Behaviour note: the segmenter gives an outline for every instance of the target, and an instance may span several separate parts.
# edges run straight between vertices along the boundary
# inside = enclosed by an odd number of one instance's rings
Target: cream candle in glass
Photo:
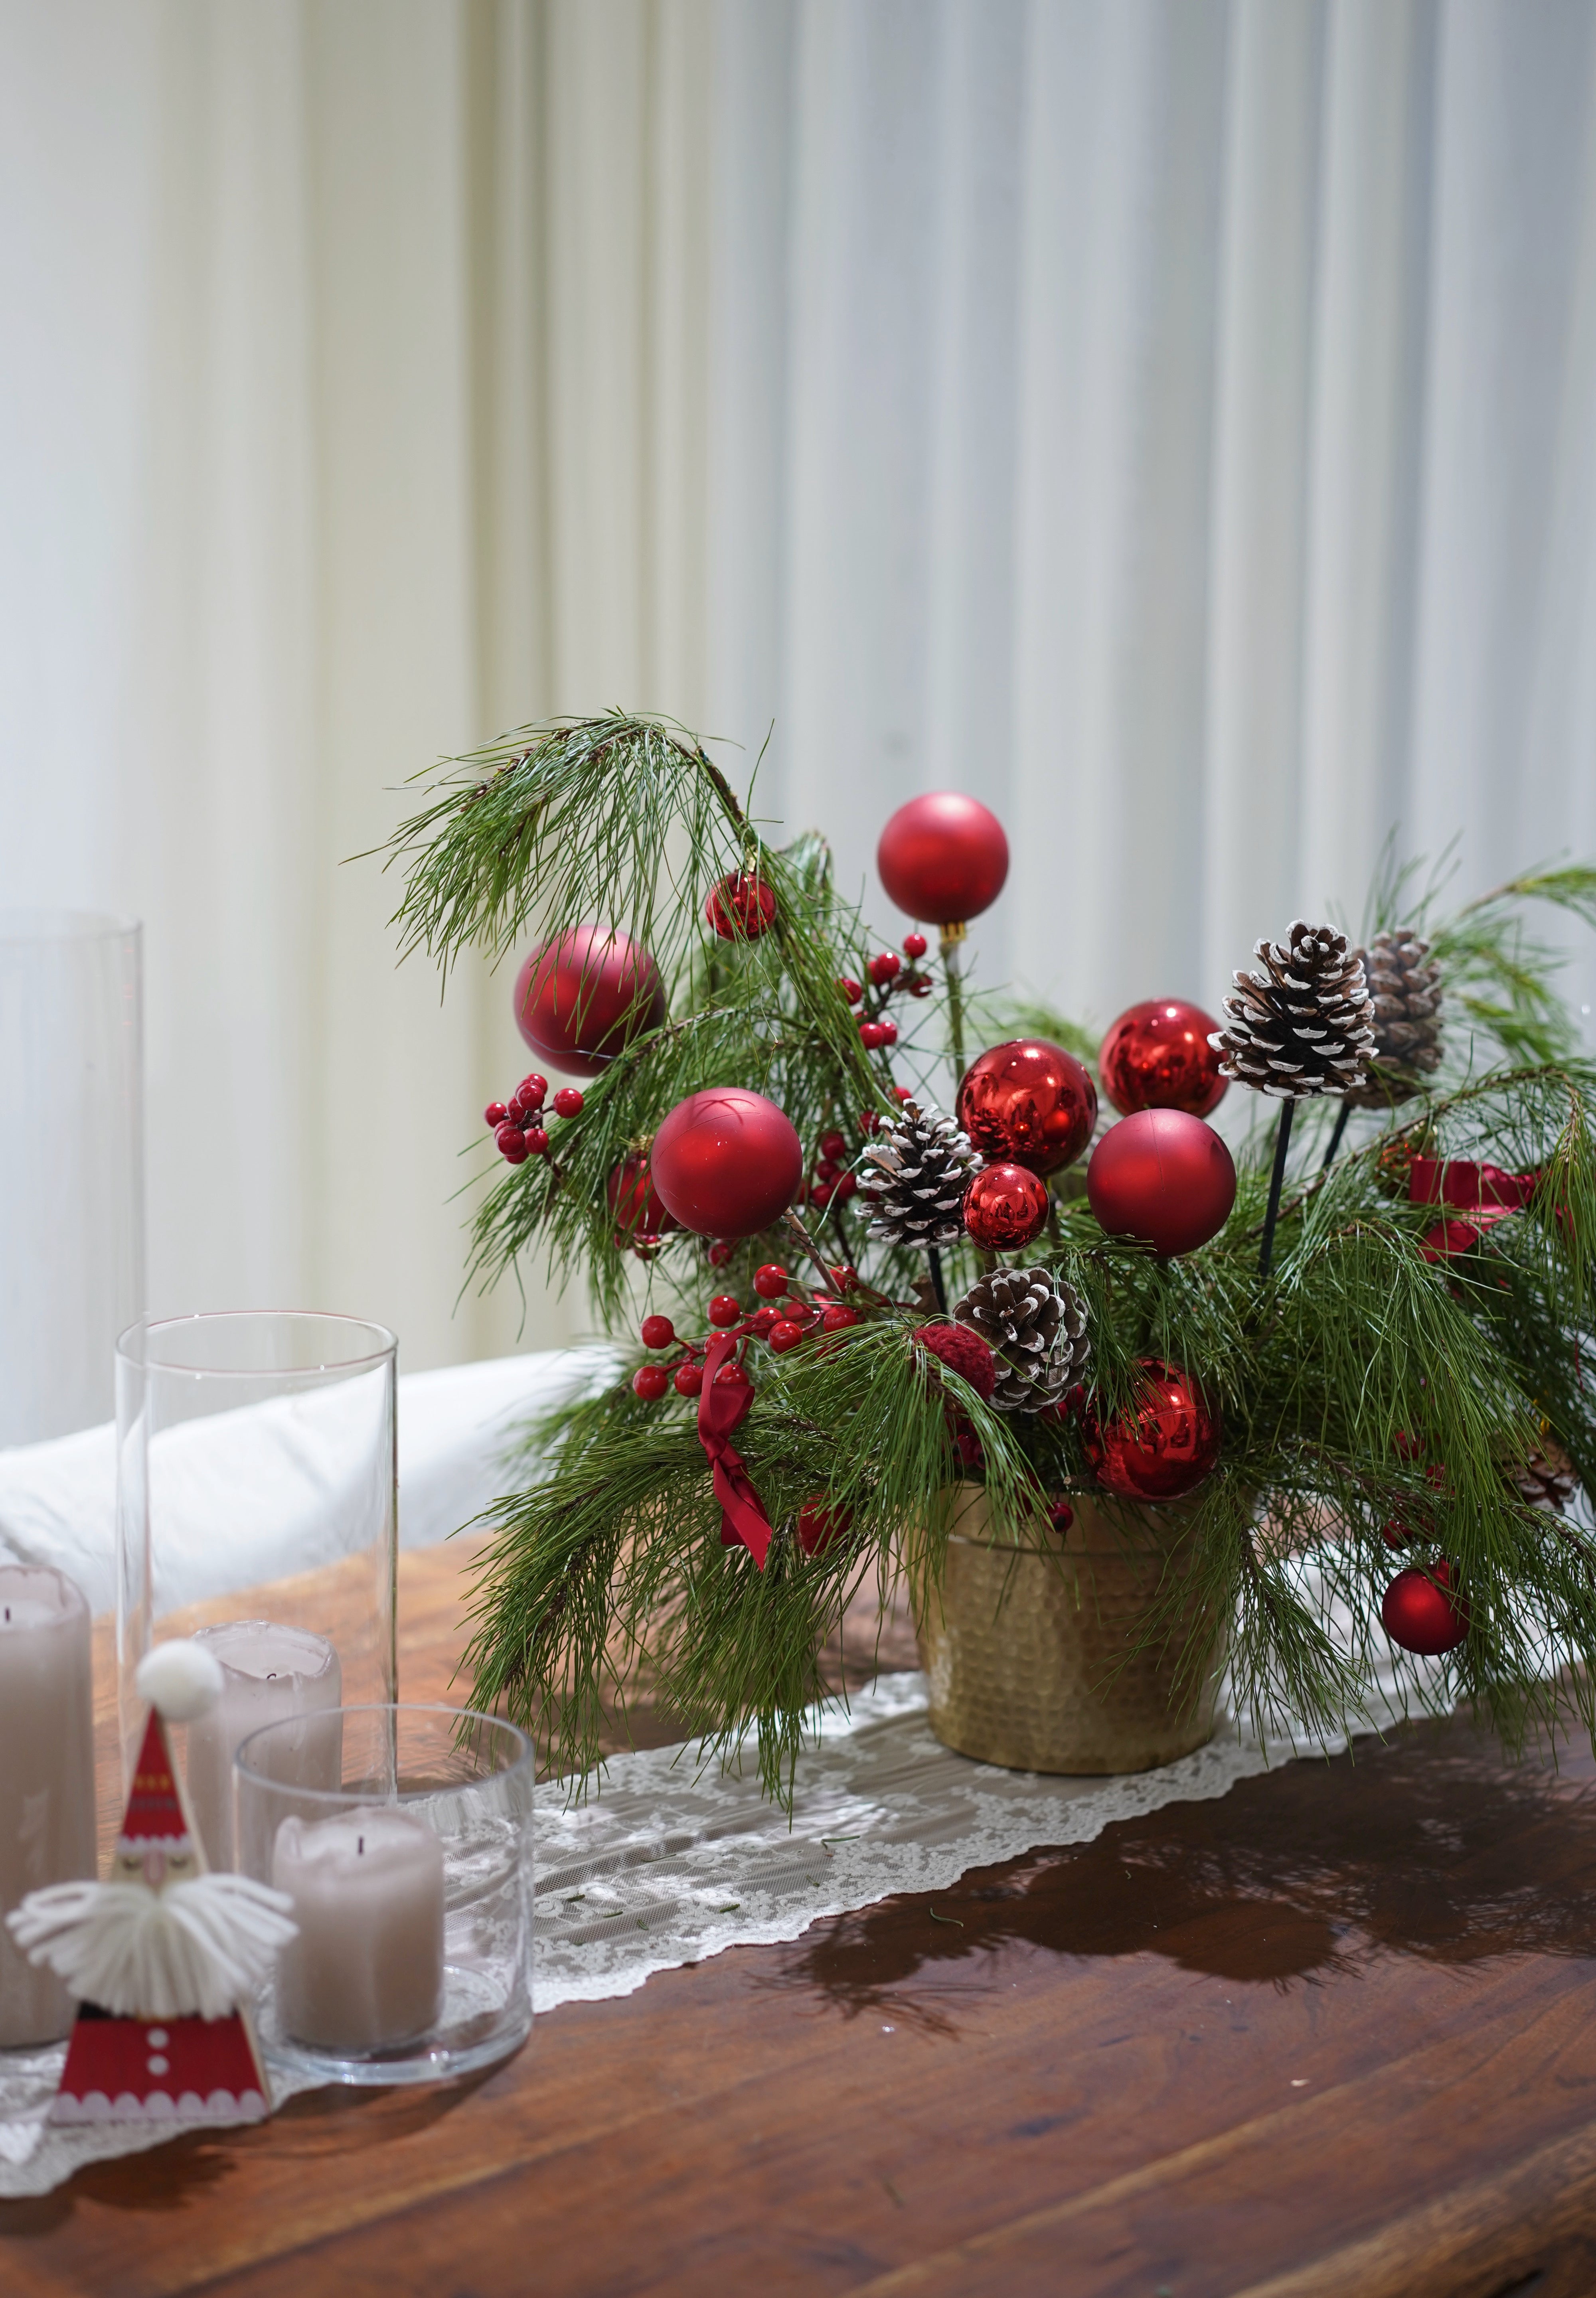
[[[444,1862],[442,1843],[431,1827],[396,1805],[368,1805],[311,1822],[290,1815],[277,1827],[271,1876],[274,1887],[290,1895],[298,1934],[280,1955],[277,1977],[278,2015],[287,2036],[326,2050],[367,2052],[395,2047],[421,2036],[437,2021],[443,1997]]]
[[[269,1724],[297,1722],[301,1729],[274,1733],[269,1748],[274,1776],[288,1785],[323,1790],[339,1787],[342,1769],[341,1723],[342,1674],[338,1654],[329,1640],[305,1629],[263,1620],[247,1620],[204,1628],[195,1637],[222,1665],[225,1690],[213,1708],[187,1726],[185,1772],[190,1797],[211,1869],[233,1869],[237,1864],[235,1827],[233,1757],[245,1737]]]
[[[43,1566],[0,1566],[0,1915],[10,1912],[32,1889],[96,1874],[90,1616],[84,1595],[64,1574]],[[46,2043],[68,2032],[72,2018],[71,2000],[53,1971],[31,1967],[0,1923],[0,2048]]]

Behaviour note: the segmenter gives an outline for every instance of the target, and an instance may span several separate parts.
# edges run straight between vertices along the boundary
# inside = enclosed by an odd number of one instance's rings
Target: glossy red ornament
[[[1220,1418],[1196,1382],[1180,1369],[1154,1358],[1139,1360],[1145,1385],[1140,1401],[1104,1426],[1089,1413],[1083,1416],[1082,1442],[1088,1465],[1103,1487],[1120,1497],[1147,1503],[1171,1500],[1191,1491],[1211,1472],[1219,1456],[1221,1435]]]
[[[746,1088],[732,1087],[704,1089],[678,1104],[660,1124],[650,1150],[654,1190],[682,1227],[721,1240],[754,1235],[771,1226],[793,1202],[802,1183],[804,1161],[798,1136],[785,1114],[765,1096]]]
[[[674,1323],[668,1317],[659,1314],[651,1314],[641,1320],[641,1339],[646,1348],[656,1351],[669,1347],[676,1338]]]
[[[1046,1185],[1029,1169],[1010,1162],[987,1165],[972,1181],[963,1200],[963,1218],[966,1232],[981,1249],[995,1252],[1018,1251],[1033,1242],[1046,1225],[1049,1205]]]
[[[967,921],[984,912],[1001,892],[1010,867],[1008,844],[1001,822],[980,801],[954,791],[923,795],[908,802],[893,814],[881,834],[876,862],[881,880],[892,903],[913,918],[946,925]]]
[[[632,1153],[612,1170],[606,1186],[607,1203],[621,1244],[642,1236],[657,1236],[680,1227],[654,1191],[648,1155]]]
[[[649,1365],[639,1368],[633,1376],[632,1385],[634,1393],[641,1401],[654,1401],[664,1396],[669,1385],[669,1377],[664,1367]]]
[[[1108,1235],[1144,1239],[1163,1258],[1187,1253],[1211,1238],[1223,1228],[1234,1203],[1236,1186],[1235,1165],[1227,1144],[1203,1120],[1173,1109],[1151,1109],[1121,1120],[1103,1136],[1093,1153],[1087,1172],[1087,1195],[1093,1213]]]
[[[630,1038],[658,1025],[666,1017],[665,992],[651,955],[623,935],[585,925],[529,951],[517,977],[513,1007],[522,1037],[535,1053],[557,1067],[583,1076],[598,1076]]]
[[[763,934],[773,921],[777,908],[774,890],[754,872],[741,872],[724,878],[707,897],[704,914],[718,937],[727,939],[753,939]]]
[[[1186,1000],[1148,1000],[1130,1007],[1118,1018],[1102,1042],[1098,1062],[1103,1086],[1112,1104],[1124,1115],[1149,1108],[1173,1108],[1198,1117],[1207,1117],[1223,1097],[1228,1083],[1219,1072],[1219,1053],[1207,1042],[1220,1024],[1202,1009]]]
[[[1444,1557],[1427,1568],[1410,1566],[1398,1573],[1385,1591],[1381,1607],[1382,1622],[1391,1641],[1407,1651],[1424,1656],[1439,1656],[1456,1649],[1467,1637],[1469,1622],[1468,1607],[1458,1589],[1455,1569]]]
[[[806,1555],[815,1557],[821,1555],[843,1538],[851,1528],[853,1519],[852,1511],[843,1508],[829,1507],[822,1498],[815,1497],[801,1504],[797,1521],[797,1533],[799,1543]]]
[[[989,1161],[1019,1164],[1043,1177],[1068,1166],[1086,1149],[1096,1121],[1098,1096],[1086,1066],[1064,1049],[1039,1037],[1007,1041],[980,1054],[965,1073],[956,1097],[957,1120],[980,1154]]]

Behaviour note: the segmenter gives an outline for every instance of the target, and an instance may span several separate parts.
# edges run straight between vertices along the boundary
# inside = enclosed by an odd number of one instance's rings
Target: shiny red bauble
[[[776,1222],[795,1199],[803,1179],[804,1160],[798,1134],[786,1115],[763,1095],[735,1087],[706,1089],[690,1096],[669,1112],[654,1137],[649,1160],[654,1188],[667,1210],[688,1229],[722,1240],[754,1235]]]
[[[735,873],[721,880],[707,898],[704,914],[718,937],[727,939],[753,939],[763,934],[774,920],[777,904],[774,890],[754,872]]]
[[[624,1243],[636,1236],[657,1236],[680,1227],[658,1197],[653,1186],[649,1157],[633,1153],[610,1172],[606,1186],[607,1204],[616,1228],[618,1241]]]
[[[1469,1622],[1468,1605],[1458,1591],[1455,1568],[1443,1558],[1427,1569],[1412,1566],[1398,1573],[1385,1591],[1381,1607],[1382,1622],[1391,1641],[1407,1651],[1422,1656],[1437,1657],[1456,1649],[1467,1637]]]
[[[977,1245],[991,1252],[1019,1251],[1032,1243],[1046,1225],[1050,1202],[1046,1184],[1027,1168],[1007,1162],[986,1166],[972,1181],[963,1200],[964,1229]]]
[[[1107,1234],[1145,1240],[1163,1258],[1189,1252],[1220,1233],[1234,1203],[1237,1179],[1231,1153],[1221,1137],[1202,1120],[1176,1110],[1153,1108],[1123,1119],[1103,1136],[1091,1157],[1086,1178],[1091,1210]]]
[[[1038,1037],[1009,1040],[981,1054],[964,1074],[956,1098],[957,1120],[979,1153],[988,1160],[1021,1165],[1043,1177],[1067,1166],[1079,1155],[1091,1137],[1098,1112],[1096,1088],[1086,1067],[1065,1049]]]
[[[597,1077],[631,1038],[657,1026],[666,1017],[664,989],[651,955],[623,935],[585,925],[529,951],[516,979],[514,1009],[520,1033],[533,1051],[555,1066],[579,1075]]]
[[[1218,1458],[1221,1436],[1220,1418],[1195,1382],[1182,1370],[1156,1359],[1144,1359],[1139,1366],[1143,1385],[1138,1401],[1105,1426],[1088,1414],[1083,1418],[1082,1439],[1087,1459],[1098,1482],[1110,1492],[1135,1501],[1157,1502],[1175,1499],[1195,1488],[1211,1472]]]
[[[885,826],[878,845],[877,866],[881,883],[893,904],[912,917],[945,925],[967,921],[985,911],[1002,891],[1009,868],[1008,841],[999,821],[981,802],[959,793],[943,792],[917,797],[898,809]]]
[[[852,1511],[845,1508],[828,1506],[823,1499],[816,1497],[804,1502],[799,1510],[796,1526],[798,1542],[806,1555],[816,1558],[846,1536],[853,1524]]]
[[[1173,1108],[1200,1118],[1209,1116],[1226,1093],[1228,1082],[1219,1073],[1219,1054],[1207,1041],[1220,1026],[1211,1016],[1186,1000],[1148,1000],[1128,1008],[1112,1025],[1100,1046],[1098,1068],[1106,1095],[1122,1115],[1150,1108]]]

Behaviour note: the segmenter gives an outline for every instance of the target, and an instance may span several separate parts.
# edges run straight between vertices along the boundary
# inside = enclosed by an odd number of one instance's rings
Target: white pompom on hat
[[[136,1675],[136,1691],[168,1722],[187,1722],[207,1712],[219,1698],[224,1687],[224,1673],[216,1657],[197,1641],[184,1639],[163,1641],[152,1647],[139,1664]]]

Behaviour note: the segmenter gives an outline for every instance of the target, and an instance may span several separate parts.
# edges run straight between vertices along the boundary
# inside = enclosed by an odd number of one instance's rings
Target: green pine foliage
[[[839,978],[864,981],[872,946],[816,836],[772,847],[694,737],[669,723],[616,713],[518,732],[447,769],[392,842],[405,882],[400,940],[447,967],[468,946],[499,961],[584,922],[620,930],[652,951],[667,988],[669,1019],[626,1045],[557,1133],[550,1159],[494,1170],[472,1217],[469,1274],[488,1285],[534,1253],[563,1281],[580,1272],[616,1349],[598,1391],[524,1432],[521,1487],[493,1506],[468,1657],[475,1705],[499,1706],[537,1732],[555,1767],[580,1781],[593,1771],[604,1723],[641,1683],[724,1761],[752,1738],[766,1791],[787,1798],[807,1712],[825,1694],[816,1655],[863,1582],[906,1579],[916,1608],[935,1600],[959,1465],[955,1430],[979,1442],[996,1538],[1022,1542],[1048,1496],[1091,1490],[1079,1416],[1000,1416],[914,1341],[930,1312],[924,1258],[869,1239],[858,1200],[805,1209],[818,1259],[859,1271],[861,1323],[781,1357],[750,1347],[756,1403],[734,1438],[777,1533],[765,1570],[723,1542],[694,1401],[637,1399],[639,1290],[696,1338],[714,1292],[750,1301],[753,1269],[779,1260],[801,1292],[818,1277],[782,1229],[744,1241],[712,1268],[704,1240],[676,1231],[640,1259],[616,1230],[607,1188],[686,1095],[713,1084],[751,1086],[787,1110],[811,1159],[823,1133],[840,1130],[854,1159],[900,1079],[946,1107],[960,1033],[1044,1033],[1089,1058],[1093,1041],[1059,1014],[970,1003],[930,958],[935,995],[845,1001]],[[1573,1660],[1572,1693],[1595,1735],[1596,1552],[1575,1523],[1520,1499],[1509,1471],[1555,1443],[1596,1490],[1596,1415],[1588,1384],[1596,1225],[1596,1079],[1553,985],[1557,955],[1526,929],[1525,904],[1540,900],[1596,925],[1596,871],[1548,868],[1438,919],[1440,880],[1386,863],[1372,898],[1369,930],[1401,923],[1427,934],[1446,973],[1445,1061],[1428,1094],[1406,1103],[1319,1170],[1329,1116],[1300,1128],[1267,1280],[1257,1274],[1277,1110],[1268,1104],[1240,1155],[1236,1210],[1212,1243],[1173,1261],[1104,1235],[1081,1197],[1079,1170],[1055,1177],[1048,1231],[1020,1258],[1049,1265],[1087,1298],[1094,1350],[1086,1409],[1105,1418],[1137,1401],[1139,1360],[1159,1358],[1195,1377],[1223,1419],[1223,1452],[1191,1509],[1192,1579],[1171,1583],[1147,1633],[1170,1633],[1177,1614],[1226,1618],[1236,1699],[1265,1727],[1294,1714],[1325,1733],[1345,1727],[1385,1643],[1379,1597],[1399,1566],[1445,1553],[1467,1593],[1470,1630],[1433,1687],[1411,1671],[1414,1702],[1486,1706],[1510,1745],[1551,1720],[1553,1667]],[[1407,1201],[1413,1152],[1538,1176],[1528,1207],[1440,1258],[1427,1245],[1444,1209]],[[750,941],[719,940],[704,920],[707,892],[736,871],[757,872],[778,900],[772,930]],[[848,1533],[808,1556],[795,1533],[806,1501],[847,1513]],[[1346,1649],[1304,1593],[1303,1558],[1354,1623]],[[902,1033],[890,1054],[862,1050],[858,1018],[886,1013]],[[966,1244],[946,1255],[950,1302],[980,1270]],[[1237,962],[1282,921],[1237,921]],[[1383,1536],[1394,1521],[1418,1535],[1402,1555]],[[1191,1648],[1181,1665],[1194,1684],[1208,1652]]]

